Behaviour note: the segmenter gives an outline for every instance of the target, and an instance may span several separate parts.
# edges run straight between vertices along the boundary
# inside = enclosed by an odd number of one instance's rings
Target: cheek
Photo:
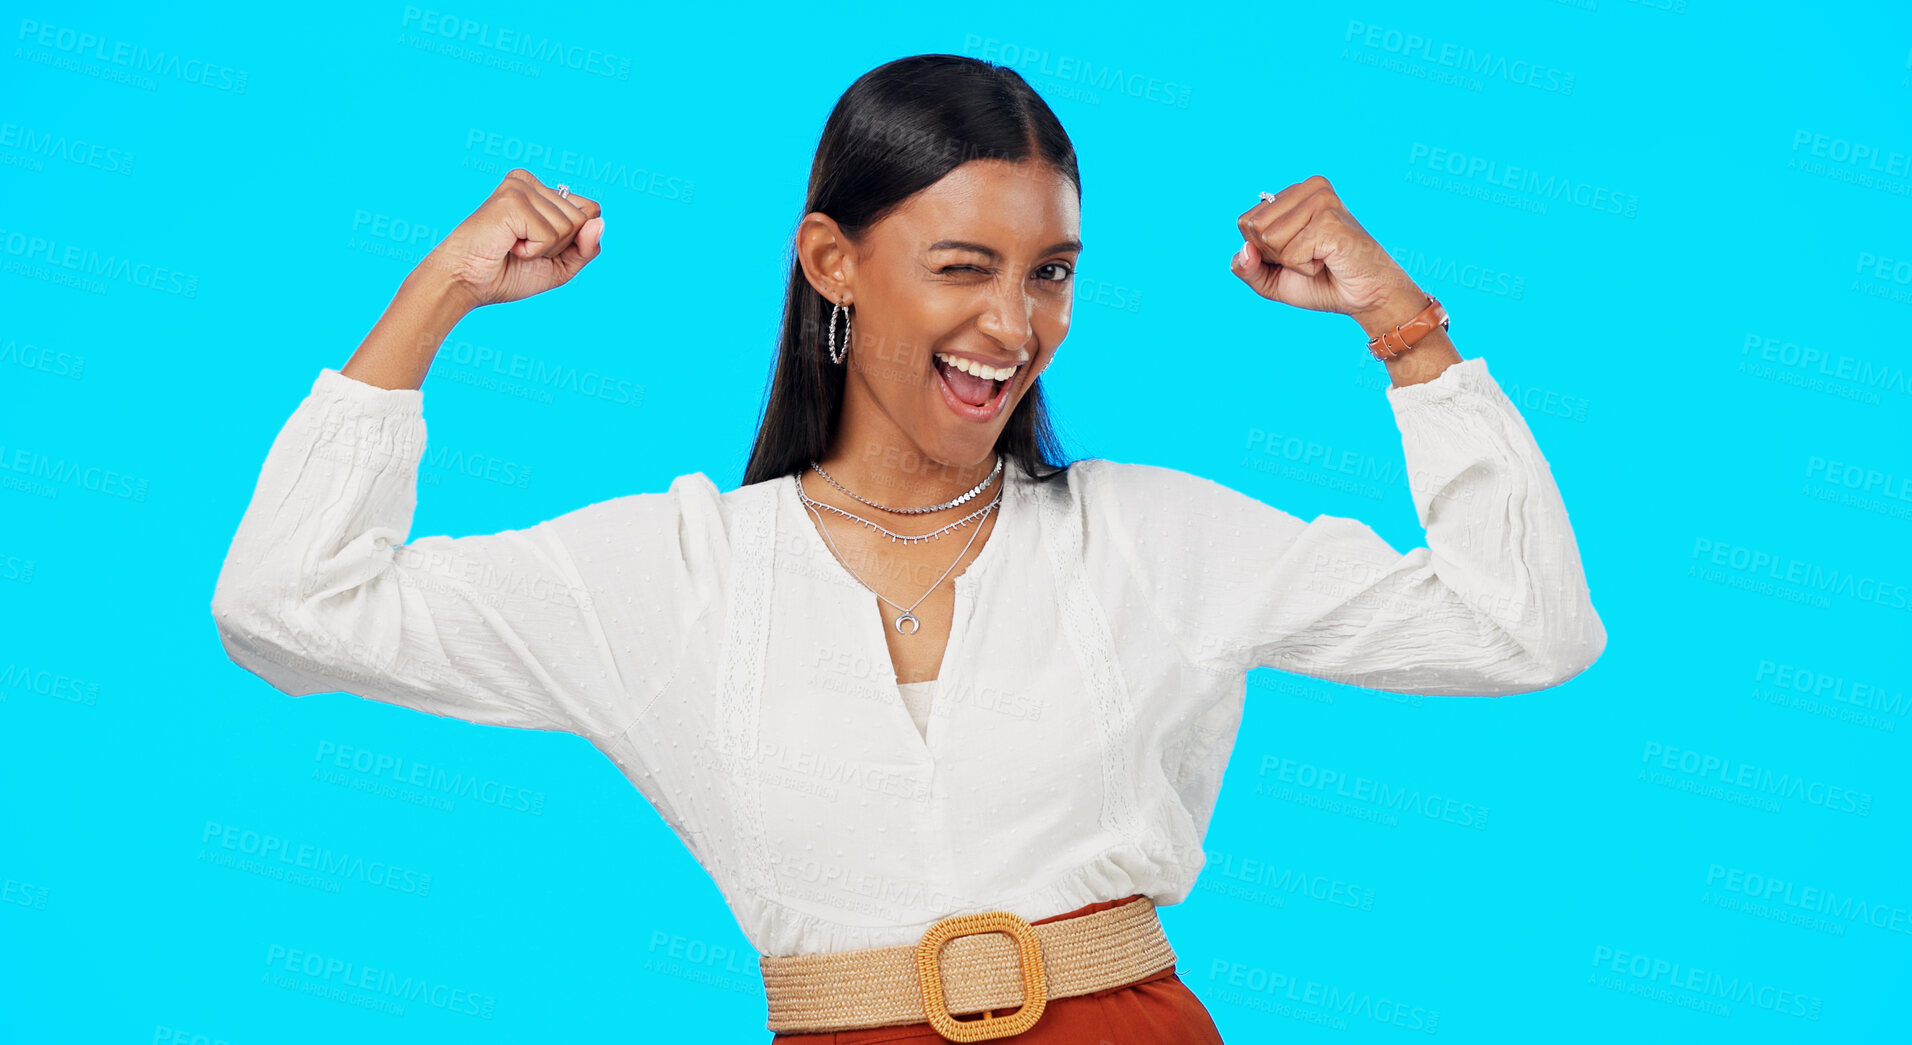
[[[858,346],[864,378],[874,384],[901,385],[918,379],[918,371],[926,363],[928,349],[922,342],[923,330],[918,324],[921,317],[916,314],[897,314],[893,312],[886,314],[886,323],[881,328],[871,323],[857,330]]]
[[[929,367],[937,345],[963,325],[963,314],[960,309],[945,307],[934,301],[922,301],[893,313],[890,328],[883,332],[881,349],[885,362],[895,367],[919,370]]]
[[[1065,301],[1058,311],[1047,314],[1045,322],[1041,322],[1036,328],[1040,348],[1036,361],[1045,367],[1056,354],[1068,335],[1070,328],[1070,307]]]
[[[1072,296],[1063,296],[1052,305],[1040,311],[1035,319],[1042,342],[1046,347],[1058,344],[1066,337],[1071,324],[1073,300]]]

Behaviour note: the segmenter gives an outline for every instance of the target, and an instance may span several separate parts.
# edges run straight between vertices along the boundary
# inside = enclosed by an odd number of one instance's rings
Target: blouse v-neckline
[[[976,586],[994,563],[1006,554],[1001,548],[1021,524],[1023,512],[1017,464],[1013,459],[1006,461],[1002,477],[1002,500],[997,509],[995,525],[972,561],[953,577],[954,589],[951,626],[935,678],[918,682],[933,684],[939,693],[958,660],[974,607]],[[780,483],[779,505],[801,526],[809,553],[828,562],[829,575],[861,600],[876,601],[877,596],[851,573],[824,540],[808,507],[804,504],[795,487],[797,478],[786,476]],[[925,730],[919,733],[899,690],[890,716],[906,734],[919,758],[934,761],[947,714],[930,713]],[[902,686],[884,634],[879,629],[893,610],[883,602],[884,614],[874,620],[866,610],[849,615],[861,623],[850,626],[859,641],[870,645],[880,662],[888,666],[893,687]]]

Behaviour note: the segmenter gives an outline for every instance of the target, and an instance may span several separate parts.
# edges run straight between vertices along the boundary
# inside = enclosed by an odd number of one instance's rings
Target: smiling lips
[[[997,417],[1006,401],[1008,385],[1021,368],[1020,364],[998,367],[948,353],[938,352],[933,356],[944,399],[958,415],[970,420],[987,421]]]

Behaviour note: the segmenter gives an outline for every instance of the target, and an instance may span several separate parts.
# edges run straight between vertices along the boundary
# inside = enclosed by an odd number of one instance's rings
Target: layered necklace
[[[816,519],[818,527],[831,551],[858,583],[881,601],[901,612],[892,622],[899,634],[912,635],[920,629],[920,622],[912,611],[933,592],[965,556],[982,529],[980,521],[963,549],[923,595],[906,607],[889,600],[863,580],[837,548],[823,523],[820,511],[829,511],[856,521],[889,537],[891,541],[912,544],[937,538],[972,521],[981,519],[1000,505],[1004,490],[1000,485],[988,503],[958,520],[934,531],[922,534],[899,534],[852,512],[812,499],[804,489],[799,472],[792,474],[801,501]],[[827,473],[819,463],[813,461],[811,467],[836,489],[859,502],[882,511],[904,515],[925,514],[957,507],[975,498],[1002,472],[1005,459],[999,454],[994,468],[988,477],[960,496],[936,505],[917,507],[892,507],[869,500],[849,490]]]

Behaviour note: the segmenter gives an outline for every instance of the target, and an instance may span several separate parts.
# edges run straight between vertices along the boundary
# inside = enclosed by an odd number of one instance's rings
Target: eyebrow
[[[986,256],[993,260],[1001,260],[1002,256],[1000,252],[990,247],[975,242],[956,240],[940,240],[927,247],[929,251],[949,249],[972,251]],[[1044,248],[1040,253],[1045,254],[1064,252],[1081,252],[1083,248],[1081,242],[1076,239],[1061,241]]]

